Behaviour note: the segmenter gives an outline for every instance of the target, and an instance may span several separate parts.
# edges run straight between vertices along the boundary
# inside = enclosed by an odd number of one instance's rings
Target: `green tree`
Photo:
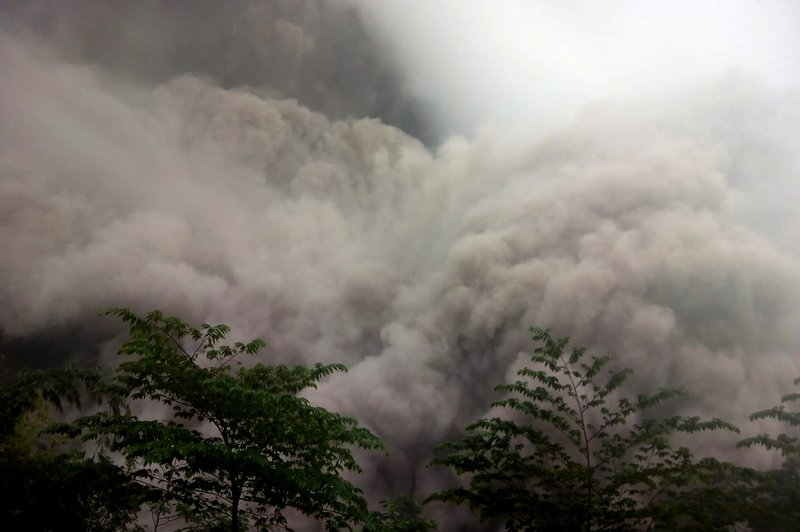
[[[632,372],[606,370],[610,357],[587,356],[583,347],[567,352],[568,338],[554,339],[548,330],[532,329],[533,339],[540,342],[531,359],[533,365],[519,370],[517,381],[495,388],[505,396],[492,406],[506,410],[514,416],[481,419],[467,427],[467,434],[462,440],[445,444],[433,464],[454,469],[457,474],[466,476],[465,485],[432,495],[429,500],[468,505],[484,521],[503,521],[508,530],[633,530],[648,527],[678,527],[695,523],[709,523],[704,509],[675,503],[692,490],[707,485],[724,473],[724,464],[709,459],[696,461],[688,448],[672,446],[669,438],[672,434],[722,429],[737,431],[732,425],[717,419],[702,421],[695,417],[670,416],[659,418],[643,417],[645,411],[682,394],[676,390],[660,390],[651,395],[640,395],[633,400],[619,396],[620,388]],[[712,523],[712,527],[727,527],[727,523]]]
[[[130,338],[118,352],[126,359],[119,365],[114,381],[134,402],[132,410],[152,412],[147,419],[131,412],[103,412],[80,418],[61,432],[99,442],[104,448],[123,454],[139,481],[161,492],[167,503],[153,508],[155,528],[177,512],[204,529],[226,529],[234,531],[253,526],[263,530],[286,525],[285,510],[289,508],[323,522],[328,529],[346,529],[368,518],[368,510],[361,491],[340,476],[345,471],[360,471],[350,448],[382,449],[379,439],[351,419],[315,406],[298,394],[334,372],[345,371],[345,366],[316,364],[313,368],[243,364],[242,357],[255,354],[264,344],[261,340],[246,343],[221,344],[230,329],[224,325],[192,327],[174,317],[166,317],[156,310],[143,318],[126,309],[113,309],[107,312],[118,317],[130,327]],[[172,413],[164,419],[167,408]]]
[[[0,520],[7,530],[60,530],[115,531],[136,529],[136,515],[150,492],[131,480],[122,469],[103,456],[87,457],[83,451],[72,446],[70,441],[50,435],[46,430],[53,422],[52,413],[67,405],[79,407],[86,398],[94,400],[109,399],[98,371],[84,370],[71,366],[64,369],[22,371],[12,377],[5,377],[0,388]],[[112,404],[117,405],[119,398],[112,395]]]
[[[752,492],[755,511],[751,513],[749,523],[753,530],[786,531],[796,530],[800,519],[800,438],[796,435],[782,433],[776,436],[761,434],[740,441],[737,447],[747,447],[760,446],[770,450],[780,451],[782,458],[782,464],[780,468],[762,473],[757,486]],[[772,419],[788,425],[793,428],[800,426],[800,412],[790,410],[792,404],[800,401],[800,393],[792,393],[783,396],[779,405],[753,413],[750,418],[754,420]],[[800,379],[795,379],[795,385],[800,384]]]

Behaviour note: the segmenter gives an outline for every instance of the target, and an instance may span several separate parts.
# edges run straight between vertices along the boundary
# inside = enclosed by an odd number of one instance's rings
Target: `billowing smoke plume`
[[[380,116],[383,121],[420,135],[422,131],[421,114],[412,107],[398,78],[368,37],[355,11],[341,1],[233,0],[222,2],[207,0],[169,2],[149,0],[139,2],[88,0],[36,0],[6,0],[0,7],[0,14],[11,28],[44,37],[58,50],[62,58],[74,62],[88,62],[124,80],[149,84],[165,83],[181,72],[209,78],[223,88],[252,87],[260,89],[263,96],[293,99],[332,118]]]
[[[497,129],[446,139],[435,148],[418,140],[420,109],[390,67],[404,63],[371,41],[352,5],[314,2],[201,3],[192,10],[177,2],[22,2],[7,9],[0,41],[0,328],[5,347],[53,345],[47,338],[72,338],[58,346],[66,353],[77,345],[98,350],[119,331],[93,315],[104,307],[160,308],[190,320],[228,323],[240,338],[263,337],[270,345],[261,356],[272,362],[343,361],[351,371],[323,385],[316,399],[367,424],[387,442],[391,457],[368,462],[366,479],[376,493],[423,492],[436,481],[424,466],[434,446],[486,410],[493,385],[505,378],[530,350],[529,325],[547,326],[636,370],[633,387],[684,386],[694,399],[682,409],[742,422],[750,411],[774,403],[800,372],[800,225],[797,211],[799,95],[745,74],[731,74],[673,95],[634,103],[595,103],[530,142]]]

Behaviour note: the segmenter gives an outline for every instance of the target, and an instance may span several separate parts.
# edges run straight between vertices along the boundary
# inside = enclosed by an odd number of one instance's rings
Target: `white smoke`
[[[366,423],[388,443],[390,458],[367,463],[367,479],[381,493],[416,490],[421,494],[438,481],[424,468],[433,448],[486,410],[493,389],[531,348],[528,326],[546,326],[598,351],[614,354],[616,366],[635,368],[634,389],[686,386],[694,400],[681,408],[742,423],[749,412],[774,403],[800,372],[800,262],[798,258],[798,93],[752,75],[728,75],[675,93],[629,103],[595,103],[547,131],[539,126],[531,142],[498,129],[447,139],[436,149],[374,118],[333,119],[263,87],[226,85],[207,72],[177,72],[170,79],[130,78],[102,63],[67,60],[36,34],[7,28],[0,35],[0,219],[0,332],[7,337],[33,337],[59,326],[105,327],[90,316],[106,306],[160,308],[193,321],[225,322],[242,338],[263,337],[269,344],[262,357],[271,362],[345,362],[351,371],[324,384],[315,398]]]

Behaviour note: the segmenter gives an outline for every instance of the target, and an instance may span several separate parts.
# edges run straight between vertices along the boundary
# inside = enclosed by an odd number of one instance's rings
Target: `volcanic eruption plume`
[[[159,308],[193,322],[228,323],[240,339],[265,338],[264,361],[286,363],[343,362],[351,369],[314,392],[320,403],[357,418],[387,442],[389,457],[367,458],[363,483],[374,486],[372,493],[426,492],[439,480],[426,466],[434,447],[486,411],[495,384],[503,380],[532,349],[528,326],[549,327],[634,369],[633,387],[683,386],[692,396],[681,408],[742,423],[750,412],[775,402],[800,373],[800,73],[798,66],[800,11],[791,3],[670,2],[652,12],[636,2],[611,2],[602,10],[590,2],[369,2],[273,1],[196,2],[4,1],[0,12],[0,347],[19,363],[38,365],[37,356],[63,360],[80,350],[107,362],[119,329],[95,316],[102,307]]]

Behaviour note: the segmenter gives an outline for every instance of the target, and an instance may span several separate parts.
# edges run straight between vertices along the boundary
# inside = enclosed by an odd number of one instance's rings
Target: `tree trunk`
[[[241,493],[241,488],[236,477],[232,475],[231,490],[231,499],[232,503],[231,512],[231,532],[239,532],[239,505]]]

